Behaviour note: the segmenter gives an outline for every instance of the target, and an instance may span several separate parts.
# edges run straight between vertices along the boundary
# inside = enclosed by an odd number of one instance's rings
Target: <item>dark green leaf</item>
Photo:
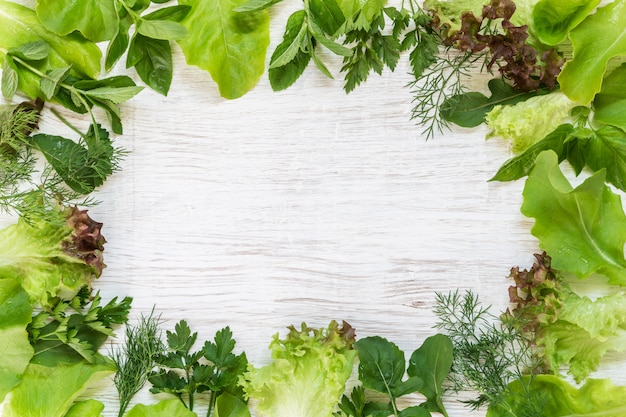
[[[418,41],[415,37],[415,48],[410,52],[409,58],[413,73],[413,76],[417,79],[422,75],[424,71],[432,65],[436,61],[439,50],[439,44],[434,35],[423,32],[420,36]],[[403,47],[407,47],[407,45],[403,45]]]
[[[271,86],[274,91],[278,91],[283,90],[294,84],[300,76],[301,76],[311,60],[311,56],[305,52],[299,51],[292,61],[280,67],[272,68],[268,69],[268,74]]]
[[[173,64],[171,48],[169,41],[150,38],[137,33],[133,38],[131,42],[128,54],[127,67],[134,66],[141,79],[151,88],[161,94],[167,95],[171,84],[173,73]]]
[[[309,0],[308,4],[309,6],[308,12],[311,19],[317,25],[327,34],[331,37],[335,35],[340,28],[345,23],[345,18],[341,9],[336,0]]]
[[[119,60],[128,48],[129,44],[129,35],[125,32],[120,29],[115,37],[109,43],[107,47],[105,59],[105,69],[108,73],[113,67]]]
[[[359,378],[365,387],[387,395],[391,398],[395,398],[406,393],[402,384],[402,380],[405,374],[405,360],[404,353],[393,343],[379,336],[373,336],[358,340],[355,344],[359,358],[359,363],[358,368]]]
[[[190,351],[197,338],[197,332],[192,333],[186,321],[181,319],[175,326],[174,332],[166,331],[168,347],[179,354],[187,355]]]
[[[305,11],[301,10],[292,14],[287,21],[286,28],[282,42],[277,46],[272,55],[270,61],[269,70],[284,66],[293,61],[298,55],[304,51],[308,42],[308,35],[306,23],[306,16]]]
[[[496,105],[513,104],[522,101],[539,94],[544,94],[549,91],[545,88],[535,92],[522,92],[512,87],[500,78],[490,80],[488,84],[492,96],[488,97],[478,92],[470,92],[454,96],[444,101],[441,106],[440,111],[441,117],[445,120],[463,127],[475,127],[483,123],[485,115]]]
[[[546,150],[553,150],[557,155],[560,163],[567,157],[567,147],[565,144],[569,137],[573,134],[575,130],[573,126],[569,124],[565,124],[560,126],[541,140],[537,142],[520,154],[508,160],[502,165],[494,176],[489,181],[512,181],[527,176],[534,167],[537,156],[542,152]]]
[[[423,385],[419,390],[427,399],[425,406],[428,410],[448,416],[442,401],[443,390],[442,386],[448,375],[451,369],[453,358],[453,344],[449,337],[442,334],[437,334],[426,339],[420,348],[414,351],[410,359],[407,371],[409,376],[416,377],[423,379]],[[424,414],[419,410],[413,410],[418,414],[405,414],[408,416],[420,416]]]
[[[414,406],[408,407],[400,411],[398,417],[431,417],[431,414],[429,410],[423,406]],[[435,409],[430,411],[436,411]]]
[[[232,337],[232,333],[229,327],[225,327],[216,333],[214,338],[214,342],[207,341],[205,344],[203,349],[205,358],[219,367],[228,367],[234,364],[235,355],[232,353],[235,346],[235,341]]]

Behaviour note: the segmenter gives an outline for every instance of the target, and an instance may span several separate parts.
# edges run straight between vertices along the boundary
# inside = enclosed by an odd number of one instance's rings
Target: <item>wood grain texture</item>
[[[411,98],[405,61],[392,75],[374,76],[350,95],[343,94],[341,80],[328,80],[310,67],[292,88],[275,94],[265,78],[247,95],[231,102],[220,98],[208,74],[185,65],[182,55],[176,50],[175,78],[168,98],[146,90],[122,107],[125,134],[116,142],[130,151],[119,172],[96,195],[103,203],[90,209],[91,216],[104,223],[107,268],[95,285],[104,298],[134,296],[133,320],[155,308],[170,329],[179,319],[186,319],[202,340],[212,338],[216,330],[228,324],[251,362],[261,366],[269,361],[268,345],[273,334],[303,321],[314,327],[325,327],[330,320],[348,320],[357,330],[357,336],[380,335],[394,341],[408,355],[433,333],[435,293],[470,288],[498,312],[506,307],[509,269],[513,266],[530,267],[538,245],[530,233],[532,222],[520,213],[522,182],[498,183],[487,181],[510,154],[507,144],[497,139],[485,141],[485,129],[447,131],[427,141],[410,117]],[[117,415],[116,393],[108,380],[87,393],[105,401],[105,417]],[[451,416],[482,416],[485,411],[470,412],[453,398],[445,402]],[[64,131],[64,125],[47,113],[41,127],[46,132]],[[271,42],[277,43],[287,11],[281,9],[276,17]],[[615,363],[599,373],[624,381]],[[135,401],[154,403],[156,398],[144,390]],[[67,113],[68,118],[81,123],[77,117]]]

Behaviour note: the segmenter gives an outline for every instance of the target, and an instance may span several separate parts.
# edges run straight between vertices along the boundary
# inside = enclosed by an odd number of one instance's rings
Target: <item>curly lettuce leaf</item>
[[[73,33],[66,36],[59,36],[48,30],[41,24],[34,10],[19,4],[4,0],[0,0],[0,60],[4,59],[5,54],[1,52],[29,43],[43,41],[50,45],[50,51],[46,57],[32,64],[39,70],[45,72],[53,69],[64,68],[71,66],[73,72],[83,78],[95,78],[100,74],[101,66],[100,62],[102,53],[98,46],[94,43],[86,40],[80,35]],[[45,98],[39,86],[39,78],[30,72],[20,69],[18,88],[31,98],[39,97]]]
[[[507,396],[503,402],[490,406],[487,412],[487,417],[513,417],[522,415],[529,397],[542,405],[545,416],[556,417],[623,417],[626,413],[626,386],[616,386],[608,379],[588,379],[585,384],[578,388],[570,384],[563,379],[553,375],[536,375],[530,382],[517,380],[508,385]],[[506,408],[498,404],[508,404]]]
[[[71,407],[75,399],[86,389],[99,380],[111,375],[115,372],[115,366],[102,357],[100,362],[93,364],[82,362],[66,365],[59,365],[51,367],[35,364],[30,364],[23,375],[22,382],[12,391],[9,399],[5,403],[2,414],[3,417],[63,417]]]
[[[598,171],[574,189],[559,168],[557,155],[552,151],[545,151],[538,156],[534,167],[526,181],[523,193],[524,199],[521,210],[525,216],[535,218],[535,223],[531,231],[540,241],[540,246],[552,256],[554,268],[571,273],[582,279],[594,273],[599,273],[607,276],[611,284],[626,286],[626,261],[624,257],[624,246],[626,242],[626,217],[623,210],[620,196],[612,192],[605,183],[606,175],[605,169]]]
[[[116,3],[112,0],[37,0],[36,13],[44,26],[51,31],[59,35],[64,36],[76,31],[80,32],[84,37],[94,42],[111,40],[117,34],[119,26],[119,20],[116,8]]]
[[[601,89],[602,84],[609,61],[614,58],[626,55],[626,0],[617,0],[600,8],[571,31],[569,36],[573,46],[573,59],[567,61],[558,77],[562,91],[571,99],[585,105],[589,104]]]
[[[550,45],[556,45],[564,41],[567,37],[568,33],[572,30],[579,24],[600,4],[601,0],[541,0],[535,6],[532,12],[533,21],[536,34],[539,40],[544,43]]]
[[[26,327],[31,320],[32,310],[28,295],[21,287],[17,281],[12,279],[0,279],[0,402],[19,382],[34,352],[28,338]]]
[[[217,84],[222,97],[230,99],[239,98],[254,87],[264,72],[265,57],[269,41],[269,14],[267,10],[254,12],[238,13],[232,10],[244,4],[247,0],[180,0],[178,4],[192,6],[191,11],[181,23],[188,28],[188,35],[178,41],[189,65],[194,65],[209,72]]]

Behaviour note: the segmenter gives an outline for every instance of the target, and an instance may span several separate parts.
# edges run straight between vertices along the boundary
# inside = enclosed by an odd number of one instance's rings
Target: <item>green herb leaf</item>
[[[601,89],[602,82],[609,60],[615,57],[626,55],[626,37],[623,29],[626,25],[626,0],[616,0],[597,10],[594,14],[590,15],[574,29],[570,32],[569,36],[573,46],[573,59],[567,61],[558,77],[561,89],[569,98],[585,105],[589,104]]]
[[[275,4],[280,2],[283,0],[250,0],[243,4],[233,9],[233,11],[240,13],[253,12],[260,11],[270,7]]]
[[[189,34],[178,42],[189,64],[197,66],[208,71],[218,86],[221,96],[232,99],[240,97],[254,87],[264,72],[265,56],[269,40],[269,15],[267,11],[244,13],[235,13],[234,9],[243,4],[246,0],[180,0],[179,4],[191,6],[191,11],[182,22],[187,27]]]
[[[10,56],[5,56],[4,63],[2,70],[2,76],[1,81],[2,89],[2,93],[5,98],[10,99],[14,96],[17,91],[18,87],[19,79],[19,75],[15,66]]]
[[[336,0],[309,0],[308,7],[309,16],[327,35],[334,36],[346,20],[340,7]]]
[[[168,94],[173,74],[173,64],[171,48],[169,41],[165,40],[150,38],[140,34],[135,34],[132,39],[130,45],[127,58],[127,67],[134,66],[141,79],[151,88],[161,94],[166,95]]]
[[[463,127],[476,127],[484,122],[485,115],[497,105],[513,104],[525,100],[538,94],[549,92],[546,88],[539,90],[541,92],[524,92],[517,89],[510,85],[500,78],[489,80],[488,85],[491,94],[490,98],[478,92],[471,92],[465,93],[451,97],[444,101],[440,108],[440,115],[445,120]]]
[[[305,49],[309,42],[305,10],[300,10],[293,13],[288,19],[285,32],[283,36],[283,41],[277,46],[272,55],[270,62],[268,73],[271,86],[274,91],[277,91],[285,89],[292,85],[302,74],[310,61],[311,56]]]
[[[443,390],[442,386],[448,375],[451,369],[453,358],[453,346],[450,338],[442,334],[437,334],[426,339],[418,349],[414,351],[410,359],[409,366],[407,370],[409,376],[419,378],[423,381],[423,385],[419,390],[427,399],[425,406],[428,410],[440,413],[447,417],[447,413],[442,401]]]
[[[45,97],[49,100],[57,94],[59,88],[59,84],[66,78],[72,68],[68,66],[64,68],[57,68],[47,72],[45,77],[41,79],[40,86],[41,90]]]
[[[128,32],[123,31],[121,27],[116,35],[109,43],[107,47],[105,58],[105,69],[108,73],[127,50],[129,45],[129,37]]]
[[[608,276],[610,283],[617,285],[626,285],[626,261],[624,257],[624,245],[626,241],[626,217],[623,211],[620,197],[612,192],[605,184],[606,175],[604,170],[598,171],[574,189],[559,169],[557,155],[550,150],[540,154],[526,182],[523,193],[524,201],[521,210],[524,215],[535,218],[535,223],[531,231],[540,241],[540,246],[551,254],[554,267],[562,271],[572,273],[582,279],[595,272]]]
[[[250,417],[250,412],[246,404],[242,399],[225,392],[219,395],[216,400],[215,407],[214,417]]]
[[[179,40],[185,38],[187,35],[187,28],[178,22],[167,20],[161,20],[141,19],[137,25],[137,32],[149,38],[165,40]]]
[[[37,61],[42,60],[48,57],[50,53],[51,49],[49,44],[44,41],[40,40],[38,41],[30,42],[19,46],[14,48],[9,49],[9,54],[26,60],[33,61]]]
[[[189,13],[192,7],[185,5],[176,5],[174,6],[166,7],[158,9],[150,13],[143,16],[142,17],[143,20],[167,20],[177,22],[182,21]]]

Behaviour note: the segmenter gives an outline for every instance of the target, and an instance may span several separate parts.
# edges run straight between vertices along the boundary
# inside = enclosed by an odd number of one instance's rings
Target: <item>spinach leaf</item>
[[[478,92],[468,92],[451,97],[443,102],[440,108],[440,115],[445,120],[463,127],[475,127],[484,122],[485,115],[497,105],[513,104],[527,99],[531,97],[549,92],[547,88],[540,89],[536,92],[526,92],[518,90],[501,79],[493,79],[488,82],[488,87],[491,93],[490,98]]]

